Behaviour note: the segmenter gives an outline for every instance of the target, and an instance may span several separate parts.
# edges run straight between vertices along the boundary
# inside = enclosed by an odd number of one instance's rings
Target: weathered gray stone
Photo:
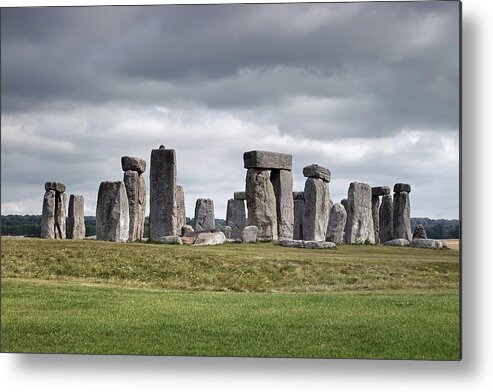
[[[56,192],[53,190],[46,190],[43,200],[42,214],[41,233],[41,238],[50,239],[55,239],[55,216]]]
[[[229,199],[227,204],[226,219],[226,225],[231,227],[231,238],[236,239],[240,239],[242,231],[246,225],[246,220],[245,201],[236,199]]]
[[[408,192],[403,191],[399,193],[394,193],[393,208],[393,238],[404,238],[411,242],[412,238],[411,224],[410,213],[410,200]]]
[[[304,193],[302,192],[293,192],[293,196],[295,193],[299,194],[303,194],[303,198],[298,198],[300,197],[294,199],[294,215],[293,236],[293,240],[303,240],[303,222],[305,211],[305,206]]]
[[[143,159],[136,157],[125,156],[121,157],[121,164],[123,172],[128,171],[136,171],[140,175],[144,173],[146,169],[146,161]]]
[[[196,239],[196,237],[187,237],[183,236],[182,238],[181,236],[182,244],[187,245],[193,245]]]
[[[129,237],[129,205],[125,186],[122,181],[114,182],[107,181],[101,183],[99,188],[98,195],[96,213],[96,236],[98,240],[114,241],[119,242],[126,242]]]
[[[394,186],[394,193],[398,193],[405,192],[410,193],[411,191],[411,187],[409,184],[401,183],[396,183]]]
[[[123,180],[125,185],[129,207],[129,241],[139,241],[142,239],[144,232],[145,208],[146,197],[145,192],[146,192],[144,178],[136,171],[129,170],[125,171]]]
[[[319,178],[315,178],[309,177],[305,182],[304,194],[305,200],[305,211],[303,221],[303,240],[316,241],[323,241],[325,240],[329,217],[330,212],[329,207],[330,201],[328,183]]]
[[[194,228],[196,231],[209,230],[215,230],[215,224],[214,205],[212,199],[207,199],[199,198],[196,202],[194,220]]]
[[[390,194],[382,196],[382,202],[379,211],[379,237],[380,243],[385,243],[393,239],[393,204],[392,197]]]
[[[67,204],[67,194],[64,192],[56,192],[55,217],[55,238],[64,239],[66,238],[66,226]]]
[[[242,201],[246,200],[246,192],[244,191],[240,191],[238,192],[234,192],[234,199],[237,200],[242,200]]]
[[[50,181],[45,183],[45,190],[47,191],[52,190],[58,192],[65,192],[66,188],[66,186],[62,183],[60,182]]]
[[[150,241],[159,241],[162,236],[174,236],[178,234],[177,227],[176,204],[176,154],[174,149],[166,149],[162,146],[158,149],[154,149],[151,153],[150,176],[150,210],[149,219]]]
[[[178,236],[163,236],[160,241],[165,244],[169,244],[182,245],[182,238]]]
[[[380,186],[376,187],[372,187],[372,196],[378,196],[389,195],[390,193],[390,187],[386,186]]]
[[[326,168],[316,164],[312,164],[303,168],[303,173],[304,177],[313,178],[319,178],[325,181],[326,182],[330,182],[331,177],[331,173],[330,170]]]
[[[276,241],[278,238],[276,200],[273,187],[269,177],[269,172],[266,170],[252,169],[248,169],[246,177],[246,197],[248,212],[248,225],[258,226],[257,240],[261,241]]]
[[[292,192],[293,196],[293,199],[296,200],[304,200],[304,193],[303,191],[299,192],[301,191],[295,191],[297,192]]]
[[[430,239],[417,238],[415,239],[414,239],[409,242],[409,246],[419,248],[428,248],[439,249],[443,248],[443,244],[442,241]]]
[[[415,229],[414,233],[413,234],[413,239],[427,239],[427,235],[425,230],[423,226],[420,224],[418,224]]]
[[[372,212],[372,216],[374,229],[374,234],[375,242],[376,244],[380,243],[379,230],[379,218],[380,202],[380,198],[379,196],[375,196],[373,195],[371,199]]]
[[[362,183],[354,182],[349,185],[347,204],[347,219],[345,229],[345,242],[349,244],[362,244],[366,243],[373,244],[375,243],[375,236],[373,222],[371,201],[372,195],[371,188],[368,184]]]
[[[254,243],[257,241],[258,227],[256,226],[246,226],[243,230],[241,234],[241,241],[244,243]]]
[[[347,199],[342,199],[340,203],[346,210],[347,213]]]
[[[301,240],[283,239],[279,239],[277,242],[277,244],[281,246],[286,247],[303,248],[304,246],[303,241]]]
[[[392,239],[394,240],[387,241],[383,243],[384,245],[391,246],[407,246],[409,245],[409,241],[405,239]]]
[[[224,225],[224,234],[226,238],[227,239],[231,239],[232,229],[230,226],[226,225],[225,227]]]
[[[176,203],[177,209],[176,213],[177,221],[177,231],[179,234],[182,230],[182,227],[187,224],[186,223],[185,198],[183,187],[180,185],[176,185],[175,192],[176,190]]]
[[[194,230],[192,226],[190,225],[183,225],[182,228],[181,233],[182,231],[182,236],[185,236],[186,234],[194,232]]]
[[[339,203],[335,203],[332,207],[330,212],[329,217],[328,231],[326,236],[326,240],[338,244],[344,242],[344,233],[347,216],[346,210],[343,205]]]
[[[221,232],[214,232],[212,233],[200,233],[197,237],[195,241],[194,246],[213,245],[218,245],[223,244],[226,240],[225,234]]]
[[[323,249],[336,248],[336,244],[332,242],[324,241],[304,241],[304,248],[311,249]]]
[[[292,195],[293,182],[292,173],[291,171],[283,170],[271,170],[270,179],[273,186],[276,202],[277,225],[278,229],[278,238],[293,239],[294,212],[294,203]]]
[[[71,194],[69,198],[68,212],[67,223],[67,239],[84,239],[85,235],[84,208],[84,199],[82,195],[75,195]]]
[[[273,169],[288,170],[292,170],[292,155],[290,154],[256,150],[244,152],[243,158],[244,160],[244,168],[249,169],[260,169],[269,170]]]

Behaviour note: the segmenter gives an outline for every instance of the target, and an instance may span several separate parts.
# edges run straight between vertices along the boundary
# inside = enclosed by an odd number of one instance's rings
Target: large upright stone
[[[146,199],[145,180],[137,171],[127,170],[124,174],[124,180],[129,206],[129,241],[141,241],[144,233],[145,207]]]
[[[66,226],[67,204],[67,194],[64,192],[56,192],[55,218],[55,238],[62,239],[66,239]]]
[[[345,242],[349,244],[362,244],[366,243],[375,244],[375,236],[373,224],[372,209],[371,203],[372,193],[371,187],[367,184],[363,183],[354,182],[351,183],[348,191],[347,206],[347,219],[345,229]]]
[[[165,149],[163,145],[159,147],[161,148],[152,150],[151,155],[150,180],[150,204],[149,225],[150,233],[149,237],[150,241],[159,242],[163,236],[174,236],[178,234],[177,226],[176,205],[176,154],[174,149]]]
[[[347,216],[346,210],[343,205],[339,203],[335,203],[332,207],[329,216],[328,230],[326,240],[338,244],[344,242],[344,233]]]
[[[372,216],[374,229],[374,233],[375,243],[379,243],[380,242],[379,235],[379,217],[380,201],[380,197],[378,196],[373,195],[371,199],[372,212]]]
[[[319,178],[307,178],[304,189],[305,209],[303,221],[303,240],[314,241],[323,241],[325,240],[329,217],[329,209],[330,201],[328,184],[329,183]]]
[[[258,229],[257,239],[260,241],[276,241],[278,238],[276,200],[273,186],[269,178],[269,174],[268,170],[263,170],[251,168],[247,170],[246,181],[246,197],[248,212],[248,225],[256,226]]]
[[[293,239],[296,240],[303,240],[303,222],[305,211],[305,207],[304,192],[293,192],[294,210],[294,216]]]
[[[389,241],[393,240],[393,203],[391,194],[387,194],[382,196],[382,200],[381,205],[379,211],[379,237],[380,243],[384,244]]]
[[[403,191],[399,193],[394,193],[393,210],[393,239],[399,239],[401,238],[410,241],[412,240],[411,222],[410,215],[410,201],[408,192]]]
[[[199,198],[196,202],[195,210],[194,223],[194,227],[195,231],[211,230],[211,231],[215,230],[215,224],[214,205],[212,199],[207,199]]]
[[[292,154],[287,154],[274,152],[255,150],[244,153],[243,157],[244,161],[244,168],[249,169],[261,169],[270,170],[274,169],[281,170],[292,170]]]
[[[246,225],[246,220],[245,201],[236,199],[229,199],[227,204],[226,219],[226,225],[231,227],[231,239],[241,239],[241,233]]]
[[[101,183],[99,188],[98,195],[96,213],[96,238],[99,240],[122,242],[126,242],[129,237],[129,205],[125,185],[122,181],[114,182],[107,181]]]
[[[181,233],[182,229],[183,226],[186,225],[186,220],[185,201],[185,197],[183,187],[180,185],[176,185],[176,196],[177,214],[176,212],[177,220],[177,227],[178,233]]]
[[[86,230],[85,228],[84,215],[84,199],[82,195],[75,195],[71,194],[69,198],[68,212],[67,223],[67,239],[84,239]]]
[[[270,179],[273,186],[274,192],[276,199],[276,210],[277,216],[278,238],[280,239],[293,239],[294,211],[294,205],[292,193],[293,183],[292,172],[287,170],[271,170]]]
[[[41,237],[48,239],[55,239],[55,206],[56,192],[53,190],[46,190],[43,200],[42,214],[41,231]]]

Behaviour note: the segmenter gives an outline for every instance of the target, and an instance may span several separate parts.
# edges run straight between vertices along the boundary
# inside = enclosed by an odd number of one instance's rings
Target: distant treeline
[[[40,237],[41,215],[2,215],[0,225],[1,231],[1,235],[37,237]],[[455,220],[420,218],[411,218],[411,223],[413,232],[416,224],[421,224],[425,229],[429,238],[442,239],[450,239],[459,238],[460,230],[460,225],[459,220]],[[92,236],[96,234],[96,220],[94,216],[85,216],[86,236]],[[225,224],[225,220],[221,219],[216,219],[216,228],[221,231]],[[149,229],[148,217],[146,217],[145,222],[144,237],[148,237]],[[187,224],[193,225],[193,219],[187,218]]]

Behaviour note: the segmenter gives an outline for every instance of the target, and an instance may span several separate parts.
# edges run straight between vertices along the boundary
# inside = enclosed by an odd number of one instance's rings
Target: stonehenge
[[[241,233],[246,225],[246,219],[245,202],[246,196],[244,192],[234,192],[234,199],[229,199],[227,203],[226,218],[226,225],[231,228],[231,233],[230,238],[235,239],[241,239]],[[244,196],[243,198],[239,198],[239,196]],[[236,195],[241,193],[243,195]]]
[[[345,228],[345,242],[348,244],[375,244],[375,234],[373,224],[372,208],[371,205],[372,191],[370,185],[363,183],[354,182],[349,185],[347,204],[347,218]]]
[[[303,240],[320,241],[325,241],[327,229],[329,219],[330,205],[329,189],[328,184],[330,180],[330,171],[327,169],[318,165],[313,164],[303,168],[303,175],[309,178],[305,181],[304,196],[305,204],[303,222]]]
[[[127,194],[129,214],[129,241],[141,241],[144,233],[144,226],[146,203],[146,190],[145,181],[143,175],[146,169],[146,163],[143,159],[135,157],[123,156],[121,159],[121,165],[124,172],[124,177],[123,179]]]
[[[412,238],[410,212],[410,200],[409,195],[411,188],[409,184],[398,183],[394,185],[393,214],[393,239],[405,239],[411,242]]]
[[[390,188],[386,186],[380,186],[371,188],[372,192],[372,197],[371,201],[372,205],[372,213],[374,229],[374,235],[376,244],[380,243],[380,196],[384,196],[390,194]]]
[[[273,186],[276,202],[277,223],[278,231],[278,238],[293,239],[294,212],[294,203],[292,195],[293,181],[291,171],[285,170],[271,170],[270,176],[270,180]]]
[[[41,231],[41,237],[48,239],[66,239],[66,217],[67,203],[66,186],[60,182],[49,181],[45,183],[45,192],[43,200]]]
[[[67,230],[66,237],[69,239],[84,239],[85,235],[84,208],[84,199],[82,195],[75,195],[71,194],[69,198],[68,210],[67,225]]]
[[[102,240],[120,242],[126,242],[129,238],[129,206],[126,189],[124,182],[120,181],[113,182],[109,181],[105,181],[100,184],[97,198],[96,217],[96,236],[97,240]]]
[[[346,210],[341,203],[335,203],[332,207],[330,211],[329,219],[328,228],[326,239],[327,241],[339,244],[344,242],[344,233],[347,216]]]
[[[194,220],[194,231],[202,231],[206,230],[215,231],[215,222],[214,207],[213,200],[209,199],[199,198],[196,202]]]

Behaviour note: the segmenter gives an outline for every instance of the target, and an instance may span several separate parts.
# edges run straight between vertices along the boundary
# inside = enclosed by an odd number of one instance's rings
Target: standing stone
[[[230,226],[226,225],[223,230],[224,234],[226,238],[227,239],[231,239],[232,229]]]
[[[374,234],[375,242],[377,245],[380,241],[379,232],[379,217],[380,201],[380,197],[378,196],[372,196],[371,200],[372,214],[373,223],[374,229]]]
[[[303,240],[314,241],[323,241],[325,240],[329,217],[329,207],[330,201],[328,183],[320,178],[307,178],[304,189],[305,207],[303,222]]]
[[[159,147],[161,148],[152,150],[151,155],[150,180],[150,208],[149,223],[150,233],[149,237],[150,241],[159,242],[163,236],[176,236],[178,233],[177,229],[176,202],[176,154],[174,149],[165,149],[163,145]]]
[[[51,239],[55,239],[55,208],[56,192],[53,190],[46,190],[43,200],[42,214],[41,233],[41,238]]]
[[[362,244],[366,243],[375,244],[375,236],[373,224],[372,209],[371,203],[372,193],[371,188],[368,184],[362,183],[354,182],[351,183],[348,191],[347,206],[347,219],[345,229],[345,242],[349,244]]]
[[[114,182],[105,181],[101,183],[99,188],[98,195],[96,213],[96,238],[99,240],[122,242],[126,242],[129,237],[129,205],[125,185],[122,181]]]
[[[410,214],[410,204],[409,193],[405,191],[401,191],[398,193],[394,193],[394,198],[393,205],[394,203],[393,220],[393,235],[394,239],[398,239],[402,238],[411,241],[412,237]],[[405,184],[395,184],[398,185],[397,190],[400,190],[401,188],[410,189],[410,186],[404,187]],[[396,189],[396,187],[394,187],[394,192]]]
[[[393,240],[393,203],[391,195],[387,194],[382,196],[382,202],[379,211],[379,235],[380,243],[384,244],[389,241]]]
[[[196,202],[194,221],[194,229],[197,231],[211,230],[211,231],[215,230],[215,226],[214,205],[212,199],[207,199],[199,198]]]
[[[293,239],[296,240],[303,240],[303,222],[305,211],[305,207],[304,192],[293,192],[294,208],[294,216]]]
[[[145,213],[145,184],[144,179],[137,171],[127,170],[124,174],[124,180],[129,206],[129,241],[141,241],[143,236]]]
[[[185,200],[185,199],[183,187],[180,185],[176,185],[176,196],[177,214],[176,212],[177,220],[177,229],[178,233],[181,233],[182,229],[182,227],[187,224],[186,223]]]
[[[427,235],[425,230],[423,226],[420,224],[418,224],[415,229],[415,230],[413,234],[413,240],[416,239],[427,239]]]
[[[255,169],[251,168],[247,170],[246,181],[246,197],[248,212],[248,225],[252,225],[258,227],[258,232],[257,237],[259,241],[276,241],[278,238],[276,200],[274,190],[271,182],[269,178],[269,174],[268,170]]]
[[[292,172],[287,170],[271,170],[270,179],[273,186],[276,202],[277,225],[278,229],[278,238],[283,239],[293,239],[294,211],[294,205],[292,193],[293,183]]]
[[[335,203],[332,207],[329,216],[328,232],[327,233],[326,240],[337,244],[344,242],[344,231],[346,223],[347,215],[346,210],[343,205],[339,203]]]
[[[68,212],[67,223],[67,239],[84,239],[85,235],[84,208],[84,199],[82,195],[75,195],[71,194],[69,198]]]
[[[257,226],[246,226],[243,230],[241,234],[241,241],[244,243],[255,243],[257,240],[258,231],[259,231]]]
[[[246,200],[246,192],[244,191],[237,191],[239,192],[234,192],[234,199],[237,200]]]
[[[347,199],[342,199],[340,203],[341,203],[346,210],[347,213]]]
[[[226,225],[231,227],[231,239],[241,239],[241,233],[246,225],[246,220],[245,201],[240,199],[229,199],[227,204],[226,219]]]
[[[64,192],[56,192],[55,219],[55,238],[60,239],[66,239],[66,223],[67,201],[67,194]]]

